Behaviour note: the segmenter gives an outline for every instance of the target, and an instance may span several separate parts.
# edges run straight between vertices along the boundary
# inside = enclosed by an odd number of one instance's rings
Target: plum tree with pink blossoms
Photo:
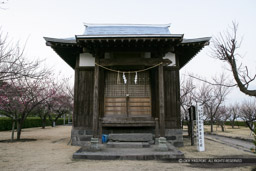
[[[14,43],[8,40],[8,36],[0,30],[0,114],[4,115],[12,119],[13,122],[12,127],[12,141],[14,136],[15,121],[17,124],[17,139],[20,139],[21,129],[27,116],[33,111],[35,107],[43,101],[47,96],[39,100],[36,99],[39,97],[41,98],[40,94],[47,84],[43,83],[45,79],[49,76],[49,70],[41,67],[42,61],[35,60],[33,61],[27,59],[24,55],[24,51],[25,47],[21,48],[19,43]]]
[[[14,138],[14,133],[15,121],[17,124],[17,140],[20,140],[21,132],[23,124],[26,119],[32,112],[38,106],[42,103],[48,98],[54,95],[56,92],[55,90],[51,90],[47,92],[46,94],[44,90],[49,86],[50,86],[48,81],[44,79],[29,79],[26,78],[22,79],[18,79],[7,82],[1,82],[0,89],[0,108],[1,114],[3,114],[8,117],[12,119],[12,141]]]
[[[37,106],[36,111],[36,112],[40,117],[42,121],[42,128],[45,128],[47,116],[52,123],[52,126],[55,126],[55,124],[59,118],[65,114],[69,114],[72,113],[73,109],[73,90],[69,87],[68,83],[69,81],[68,79],[64,79],[55,84],[52,80],[52,85],[43,90],[44,91],[41,96],[47,96],[50,92],[54,90],[55,93],[50,96],[39,105]]]
[[[66,114],[68,114],[72,113],[73,109],[73,99],[72,94],[68,91],[67,90],[64,86],[60,86],[62,87],[59,87],[56,93],[51,98],[51,107],[52,111],[49,116],[49,120],[52,122],[52,126],[55,126],[55,124],[60,117]]]

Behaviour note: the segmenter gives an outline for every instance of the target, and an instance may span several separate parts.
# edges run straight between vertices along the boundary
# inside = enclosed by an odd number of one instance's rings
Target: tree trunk
[[[20,120],[18,120],[17,123],[17,140],[20,140],[21,133],[22,127],[23,122]]]
[[[53,122],[54,122],[54,126],[56,124],[58,119],[63,115],[63,113],[59,113],[56,118],[55,118]]]
[[[43,119],[42,122],[42,129],[45,129],[46,123],[45,119]]]
[[[251,131],[254,131],[253,126],[253,122],[246,121],[246,123]]]
[[[11,141],[15,140],[14,139],[14,135],[15,127],[15,120],[13,118],[12,123],[12,130]]]
[[[70,113],[68,116],[68,125],[70,122]]]
[[[49,113],[49,119],[52,124],[52,127],[54,127],[53,122],[54,122],[51,115]]]
[[[210,121],[211,123],[210,122],[211,125],[211,133],[213,133],[213,118],[212,116]]]
[[[221,123],[221,128],[223,133],[225,130],[224,131],[225,126],[224,128],[224,123]]]
[[[232,129],[234,129],[235,121],[236,120],[232,120],[231,125],[232,123]]]
[[[45,129],[46,124],[46,120],[47,116],[46,115],[41,118],[42,120],[42,129]]]
[[[64,113],[64,116],[63,125],[65,125],[65,122],[66,118]]]

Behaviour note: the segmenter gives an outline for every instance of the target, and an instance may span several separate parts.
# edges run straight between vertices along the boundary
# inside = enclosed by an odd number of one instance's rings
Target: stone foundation
[[[184,145],[183,142],[183,130],[181,129],[166,129],[165,132],[165,136],[166,140],[174,146],[177,147],[182,147]]]
[[[92,136],[92,132],[91,130],[87,130],[83,128],[72,128],[71,135],[72,142],[71,145],[78,146],[83,146],[89,144],[91,140]]]
[[[72,144],[72,145],[77,146],[83,146],[89,144],[91,140],[92,136],[92,130],[88,130],[83,128],[72,128],[71,134]],[[183,146],[183,133],[182,129],[166,129],[165,132],[165,136],[166,140],[174,146],[176,147],[180,147]],[[103,134],[106,134],[115,133],[115,132],[108,130],[103,130]]]

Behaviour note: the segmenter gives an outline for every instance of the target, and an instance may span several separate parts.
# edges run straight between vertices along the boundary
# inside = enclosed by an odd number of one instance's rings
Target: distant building
[[[89,141],[91,136],[97,137],[101,137],[102,131],[104,134],[115,133],[127,133],[146,132],[154,133],[156,138],[157,136],[165,137],[170,142],[176,146],[182,146],[183,142],[181,125],[180,108],[180,93],[179,70],[200,51],[203,47],[209,43],[210,38],[184,39],[182,34],[171,34],[169,30],[169,25],[124,25],[86,24],[84,34],[75,36],[74,38],[66,39],[45,38],[47,45],[52,47],[59,56],[75,70],[75,92],[72,137],[72,145],[82,145],[87,141]]]

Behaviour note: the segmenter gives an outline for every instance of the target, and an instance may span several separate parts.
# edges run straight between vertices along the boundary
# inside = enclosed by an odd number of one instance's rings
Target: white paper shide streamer
[[[135,75],[134,83],[137,84],[137,71]]]
[[[124,84],[128,83],[127,82],[127,80],[124,72],[123,71],[123,76]]]

